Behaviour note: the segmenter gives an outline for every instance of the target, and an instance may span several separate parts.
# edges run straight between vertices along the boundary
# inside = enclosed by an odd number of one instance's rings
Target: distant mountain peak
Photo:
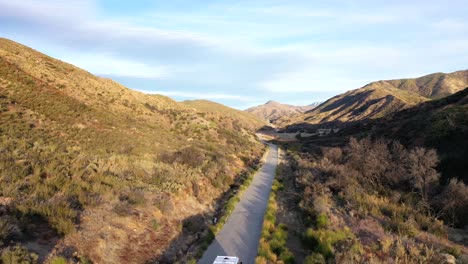
[[[283,104],[273,100],[268,100],[265,104],[250,108],[244,111],[251,113],[261,119],[272,123],[281,118],[288,118],[295,115],[301,114],[313,108],[319,104],[317,103],[313,103],[309,105],[305,106],[298,106]]]

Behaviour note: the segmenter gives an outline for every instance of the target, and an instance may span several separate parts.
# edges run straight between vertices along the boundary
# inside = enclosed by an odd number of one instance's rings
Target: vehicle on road
[[[214,264],[242,264],[242,260],[241,262],[238,257],[232,256],[217,256],[213,263]]]

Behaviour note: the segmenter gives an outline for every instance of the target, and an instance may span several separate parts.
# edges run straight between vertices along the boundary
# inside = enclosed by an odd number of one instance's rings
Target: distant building
[[[317,132],[319,135],[319,136],[323,136],[327,135],[331,133],[332,129],[318,129]]]

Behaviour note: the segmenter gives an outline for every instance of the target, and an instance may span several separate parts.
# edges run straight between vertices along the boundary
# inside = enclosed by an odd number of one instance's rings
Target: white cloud
[[[317,69],[315,68],[311,68],[298,71],[281,74],[270,80],[261,83],[260,86],[266,91],[276,93],[298,93],[329,92],[334,92],[339,93],[351,89],[357,88],[365,84],[367,80],[360,79],[346,78],[341,73],[335,73]]]
[[[434,28],[438,30],[446,31],[451,33],[456,32],[464,31],[468,31],[468,24],[467,22],[451,18],[446,18],[448,19],[443,19],[434,23],[433,24]]]
[[[338,92],[359,87],[373,80],[404,77],[416,72],[427,73],[465,66],[468,54],[467,41],[463,40],[466,21],[463,17],[450,17],[440,11],[445,4],[433,0],[435,7],[427,7],[427,3],[409,3],[401,0],[383,5],[372,1],[313,1],[258,1],[246,0],[238,2],[212,1],[203,2],[199,8],[155,9],[146,10],[129,17],[119,17],[99,9],[97,0],[24,0],[20,1],[0,0],[0,35],[7,37],[23,36],[29,46],[75,64],[99,75],[131,77],[126,85],[137,88],[137,83],[143,89],[154,87],[169,87],[175,91],[156,91],[165,95],[189,98],[200,98],[230,101],[255,102],[247,94],[255,94],[255,100],[265,101],[274,95],[283,96],[287,93],[313,93],[333,91]],[[445,7],[449,9],[462,9],[462,4]],[[136,80],[148,77],[153,80]],[[197,91],[220,91],[210,93]],[[451,29],[451,35],[445,33]]]
[[[101,75],[108,75],[126,77],[148,78],[155,79],[166,78],[171,74],[166,67],[162,66],[146,65],[148,64],[122,59],[120,59],[108,54],[80,54],[80,56],[69,55],[68,58],[69,62],[81,68],[86,69],[94,74]]]
[[[275,7],[259,8],[251,10],[261,13],[265,13],[283,16],[295,17],[312,18],[331,19],[339,21],[370,24],[381,23],[387,23],[396,22],[401,20],[400,16],[396,14],[384,13],[386,12],[375,13],[375,11],[372,13],[352,12],[354,11],[346,12],[339,11],[328,9],[315,9],[315,10],[300,8],[295,8],[287,7],[281,6],[283,7]]]

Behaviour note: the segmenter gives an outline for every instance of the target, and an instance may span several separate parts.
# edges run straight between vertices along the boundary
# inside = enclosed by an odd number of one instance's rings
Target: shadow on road
[[[201,258],[203,253],[210,245],[216,248],[217,255],[228,255],[228,253],[216,239],[215,241],[215,236],[209,227],[213,225],[213,219],[215,218],[220,219],[225,213],[224,209],[230,197],[237,193],[243,181],[247,178],[248,174],[246,171],[236,178],[235,182],[231,184],[229,189],[213,201],[216,206],[215,211],[191,216],[185,219],[180,223],[182,231],[177,237],[172,240],[170,244],[161,256],[148,261],[147,263],[155,263],[166,264],[178,262],[181,263],[185,263],[192,257],[199,259]],[[255,162],[260,164],[260,159]],[[251,210],[250,208],[246,208],[246,210]],[[253,163],[251,166],[255,166]]]

